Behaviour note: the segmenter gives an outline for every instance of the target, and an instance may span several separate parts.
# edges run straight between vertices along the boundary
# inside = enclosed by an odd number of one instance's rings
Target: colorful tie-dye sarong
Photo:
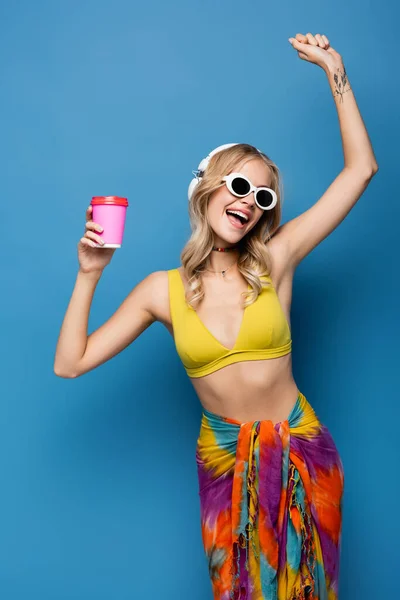
[[[217,415],[204,409],[196,450],[198,470],[202,536],[215,600],[337,600],[344,478],[343,466],[335,444],[326,426],[321,423],[303,394],[299,392],[297,400],[287,420],[274,424],[269,419],[244,423]]]

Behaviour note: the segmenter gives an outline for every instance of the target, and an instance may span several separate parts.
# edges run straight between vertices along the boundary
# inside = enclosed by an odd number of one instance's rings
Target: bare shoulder
[[[146,299],[146,303],[148,311],[152,316],[154,320],[164,323],[170,323],[169,298],[169,293],[168,270],[161,270],[152,272],[140,282],[139,286],[141,286]]]

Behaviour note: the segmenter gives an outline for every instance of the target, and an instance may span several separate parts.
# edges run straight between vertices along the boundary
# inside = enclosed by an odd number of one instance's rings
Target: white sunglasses
[[[274,208],[277,203],[277,195],[275,191],[268,187],[255,187],[245,176],[240,173],[234,172],[222,178],[230,192],[237,197],[246,197],[249,193],[254,192],[255,203],[261,210],[270,210]]]

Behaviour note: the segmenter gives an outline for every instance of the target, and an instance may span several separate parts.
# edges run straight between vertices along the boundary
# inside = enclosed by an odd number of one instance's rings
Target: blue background
[[[1,233],[2,243],[0,474],[0,595],[3,600],[105,600],[141,598],[212,600],[200,531],[195,449],[200,422],[201,406],[177,356],[171,335],[157,322],[120,355],[77,380],[58,379],[53,372],[55,346],[78,269],[76,246],[84,231],[85,211],[93,195],[125,195],[130,201],[122,250],[117,250],[96,289],[89,322],[90,333],[108,319],[132,288],[150,272],[179,266],[179,254],[190,233],[187,209],[187,186],[201,158],[221,143],[244,141],[262,148],[281,168],[284,185],[283,222],[296,216],[315,203],[344,165],[336,108],[323,70],[299,58],[287,39],[299,32],[325,33],[342,57],[381,170],[344,222],[298,266],[295,277],[292,311],[294,376],[298,386],[333,433],[344,463],[346,476],[341,569],[341,599],[393,597],[398,588],[398,444],[399,397],[396,373],[399,329],[398,308],[398,117],[397,40],[398,4],[354,1],[325,4],[222,1],[160,2],[48,1],[0,3],[0,19],[2,143],[0,147],[2,171]]]

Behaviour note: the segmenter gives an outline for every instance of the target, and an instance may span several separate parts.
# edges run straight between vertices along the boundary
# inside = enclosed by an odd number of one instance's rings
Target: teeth
[[[242,217],[246,220],[246,223],[249,220],[247,216],[247,215],[240,211],[234,210],[227,210],[228,213],[236,214]]]

